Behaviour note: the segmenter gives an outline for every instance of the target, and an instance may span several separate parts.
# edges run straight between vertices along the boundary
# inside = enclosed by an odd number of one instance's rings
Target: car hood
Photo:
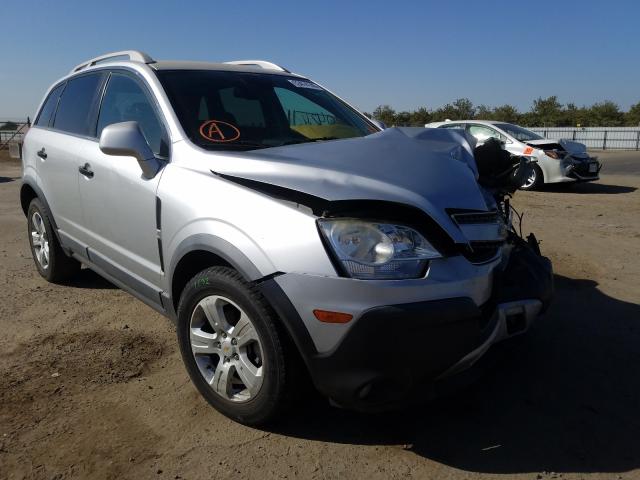
[[[586,145],[581,143],[564,139],[559,140],[543,139],[538,140],[533,140],[525,142],[529,145],[534,146],[539,148],[543,148],[549,146],[561,145],[563,149],[572,154],[582,154],[586,153]]]
[[[216,174],[270,184],[328,200],[383,200],[411,205],[422,209],[441,225],[456,242],[467,242],[445,209],[458,209],[485,210],[493,208],[491,197],[483,192],[477,181],[477,169],[470,144],[463,132],[440,129],[405,129],[391,128],[365,137],[309,143],[222,155],[203,155],[208,158],[207,167]]]

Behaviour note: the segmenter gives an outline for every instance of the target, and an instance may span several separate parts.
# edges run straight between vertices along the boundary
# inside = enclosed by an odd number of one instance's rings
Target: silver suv
[[[126,50],[96,58],[79,65],[50,88],[24,141],[21,203],[28,221],[29,240],[38,272],[48,281],[63,282],[85,265],[175,321],[183,360],[194,384],[211,405],[238,422],[255,425],[274,419],[310,379],[317,390],[340,406],[363,410],[383,409],[423,397],[438,382],[472,365],[493,343],[525,331],[550,300],[551,268],[545,258],[533,253],[538,244],[522,240],[512,233],[510,208],[498,191],[481,186],[471,138],[455,131],[384,129],[318,84],[264,61],[209,63],[155,61],[144,53]]]

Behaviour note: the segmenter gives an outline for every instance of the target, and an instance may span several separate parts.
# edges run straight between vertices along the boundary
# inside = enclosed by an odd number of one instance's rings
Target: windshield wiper
[[[270,148],[270,146],[258,143],[248,142],[219,142],[215,144],[200,144],[205,148],[211,149],[212,147],[216,148],[221,147],[227,147],[242,148],[255,149]]]
[[[339,139],[339,137],[318,137],[320,138],[309,139],[314,142],[318,141],[322,141],[333,140]]]
[[[333,140],[340,139],[337,137],[318,137],[320,138],[315,138],[301,139],[286,141],[281,143],[275,146],[282,146],[298,144],[306,143],[310,143],[320,141]]]

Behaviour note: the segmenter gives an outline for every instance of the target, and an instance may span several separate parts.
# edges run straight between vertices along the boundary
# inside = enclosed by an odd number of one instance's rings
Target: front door
[[[156,218],[156,193],[162,170],[152,179],[145,178],[135,158],[122,156],[112,156],[102,153],[97,142],[83,148],[82,156],[88,164],[89,172],[81,173],[79,185],[82,202],[83,222],[87,230],[90,259],[100,268],[133,288],[140,294],[153,302],[158,304],[163,269],[160,256]],[[125,72],[112,72],[108,80],[97,122],[97,138],[105,127],[111,124],[126,121],[137,121],[151,148],[158,157],[165,157],[168,146],[166,132],[146,87],[134,76]]]

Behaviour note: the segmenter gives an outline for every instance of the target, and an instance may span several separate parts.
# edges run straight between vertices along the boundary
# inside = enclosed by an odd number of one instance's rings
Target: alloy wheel
[[[191,349],[200,373],[211,389],[226,400],[234,402],[245,402],[257,396],[263,382],[263,349],[257,332],[247,313],[230,299],[219,295],[211,295],[201,299],[191,314],[189,335]]]
[[[31,218],[31,242],[34,254],[35,257],[43,270],[46,270],[49,266],[49,243],[45,225],[42,217],[39,212],[35,211]]]
[[[530,171],[530,172],[522,186],[524,188],[528,188],[532,187],[535,183],[537,179],[537,173],[535,168],[531,166]]]

